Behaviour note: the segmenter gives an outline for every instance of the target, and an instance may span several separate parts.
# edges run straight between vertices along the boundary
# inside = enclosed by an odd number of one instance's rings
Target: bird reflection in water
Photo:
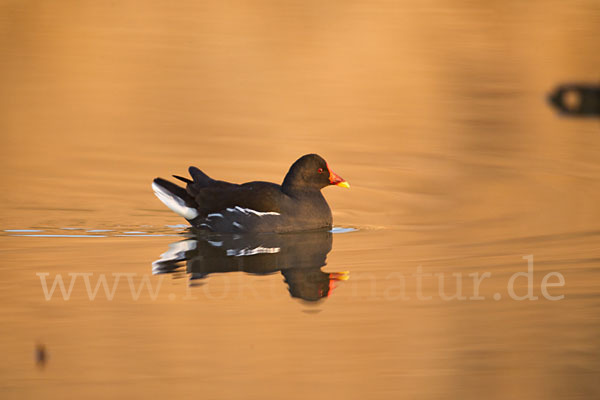
[[[337,281],[347,280],[349,275],[348,271],[329,273],[320,270],[326,263],[326,258],[332,247],[333,236],[330,231],[312,231],[308,232],[279,234],[250,234],[236,235],[230,234],[214,235],[200,235],[170,244],[168,251],[162,254],[160,259],[153,263],[153,274],[158,274],[178,272],[185,261],[186,271],[192,280],[205,278],[210,274],[242,271],[250,274],[263,275],[281,272],[287,284],[291,296],[312,302],[318,301],[331,295]]]

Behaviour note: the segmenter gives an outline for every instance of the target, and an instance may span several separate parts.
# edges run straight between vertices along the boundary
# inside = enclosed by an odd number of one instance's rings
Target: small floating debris
[[[36,365],[41,368],[45,366],[47,359],[47,353],[45,345],[40,343],[37,343],[35,347],[35,351],[34,352]]]
[[[114,230],[104,229],[95,229],[93,230],[88,230],[85,232],[92,233],[100,233],[107,232],[111,232]]]
[[[145,234],[148,232],[138,231],[127,231],[122,233],[126,234]]]

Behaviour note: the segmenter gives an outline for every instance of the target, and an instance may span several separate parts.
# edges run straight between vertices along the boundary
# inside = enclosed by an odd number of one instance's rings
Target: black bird
[[[172,175],[188,185],[184,188],[162,178],[155,178],[152,185],[155,194],[167,207],[190,222],[195,228],[219,233],[266,232],[285,232],[329,228],[333,225],[331,211],[320,190],[329,185],[334,185],[349,188],[349,184],[331,170],[323,158],[315,154],[309,154],[301,157],[291,166],[281,185],[273,183],[257,181],[240,184],[236,184],[212,179],[196,167],[189,167],[190,179]]]

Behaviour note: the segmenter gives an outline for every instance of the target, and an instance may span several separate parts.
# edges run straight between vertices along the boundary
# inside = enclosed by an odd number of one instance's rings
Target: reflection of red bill
[[[330,173],[329,180],[332,185],[336,185],[341,187],[350,188],[350,186],[348,182],[335,173],[327,166],[328,169]]]
[[[336,287],[335,282],[338,281],[345,281],[349,279],[349,271],[343,271],[341,272],[330,273],[329,276],[329,289],[327,295],[327,297],[331,296],[331,295],[333,291]]]

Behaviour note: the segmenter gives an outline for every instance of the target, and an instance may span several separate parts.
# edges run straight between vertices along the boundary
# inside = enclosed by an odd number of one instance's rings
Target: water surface
[[[0,143],[0,274],[0,353],[0,398],[105,398],[110,397],[245,398],[588,399],[599,397],[600,350],[600,246],[600,126],[596,120],[560,118],[547,104],[546,95],[560,82],[598,82],[600,13],[597,1],[473,3],[469,1],[361,2],[155,2],[3,2],[0,6]],[[326,188],[324,192],[332,208],[337,230],[289,239],[193,237],[184,222],[154,198],[149,184],[154,177],[184,174],[188,165],[196,165],[215,178],[238,182],[261,180],[280,182],[295,158],[310,152],[320,153],[353,189]],[[57,285],[53,296],[46,296],[57,276],[74,285],[66,301]],[[533,269],[530,294],[526,276],[514,279],[514,296],[536,299],[512,299],[508,284],[515,273],[526,271]],[[36,363],[36,348],[44,348],[45,361]],[[108,293],[97,283],[106,278]]]

